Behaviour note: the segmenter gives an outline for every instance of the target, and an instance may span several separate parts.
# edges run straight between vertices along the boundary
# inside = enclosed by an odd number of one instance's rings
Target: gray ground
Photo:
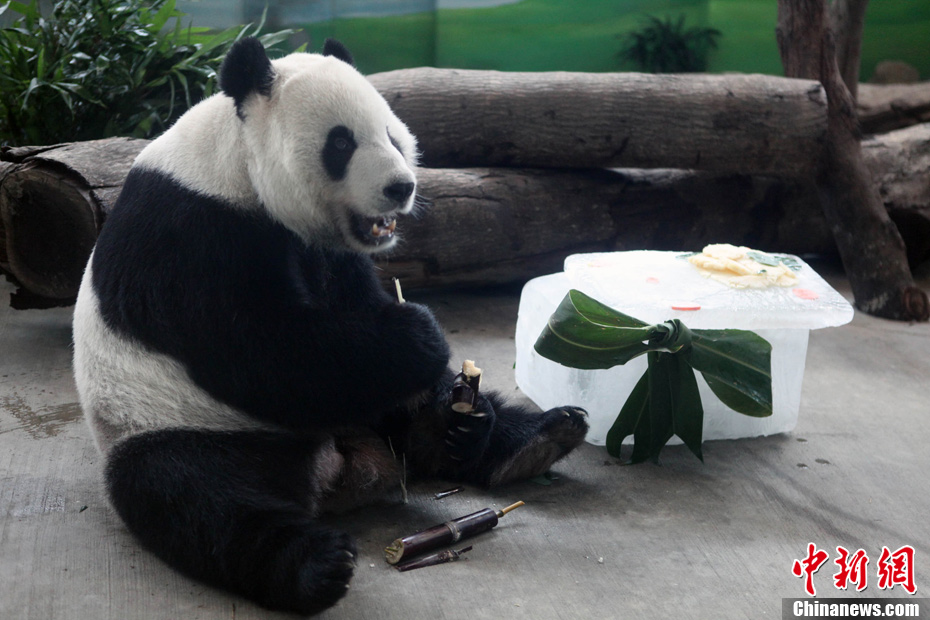
[[[918,597],[930,589],[930,450],[930,325],[898,324],[858,314],[850,325],[811,333],[799,424],[793,433],[766,438],[706,443],[704,466],[682,447],[665,448],[661,465],[621,466],[601,448],[587,445],[554,468],[559,478],[547,487],[530,481],[490,492],[474,488],[438,502],[431,495],[452,485],[440,482],[410,486],[410,504],[381,506],[332,520],[358,537],[361,556],[350,593],[324,618],[586,618],[780,618],[782,597],[803,597],[802,581],[791,574],[793,560],[804,556],[809,541],[830,553],[830,560],[814,578],[819,596],[856,596],[832,587],[837,545],[866,551],[870,558],[868,596],[905,597],[900,585],[889,591],[877,589],[877,563],[882,547],[914,546]],[[71,373],[70,309],[15,312],[5,307],[10,286],[1,284],[0,307],[0,616],[3,620],[285,618],[178,576],[135,544],[105,502],[99,481],[102,463],[81,420]],[[457,359],[470,357],[486,370],[486,384],[520,399],[513,380],[513,333],[519,291],[406,295],[432,305],[446,328]],[[505,517],[497,529],[477,539],[467,561],[398,574],[383,561],[382,548],[394,538],[486,506],[500,507],[522,498],[528,505]],[[833,280],[847,294],[844,281]]]

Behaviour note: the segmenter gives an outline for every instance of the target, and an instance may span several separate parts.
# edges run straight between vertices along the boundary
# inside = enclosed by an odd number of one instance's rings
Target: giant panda
[[[409,475],[457,480],[488,486],[537,475],[582,442],[588,427],[583,410],[567,406],[536,414],[505,403],[495,394],[479,395],[477,414],[456,413],[450,406],[449,348],[434,315],[423,305],[399,302],[381,287],[370,255],[394,247],[400,233],[396,218],[414,209],[416,142],[372,85],[354,67],[351,55],[339,42],[327,40],[322,54],[297,53],[271,61],[259,41],[246,37],[231,48],[219,71],[220,92],[196,105],[140,153],[99,236],[82,281],[74,315],[74,368],[80,401],[97,446],[105,455],[105,483],[109,501],[138,542],[181,572],[274,609],[314,614],[332,605],[347,592],[357,553],[351,536],[316,521],[321,511],[341,511],[396,489],[402,461]]]

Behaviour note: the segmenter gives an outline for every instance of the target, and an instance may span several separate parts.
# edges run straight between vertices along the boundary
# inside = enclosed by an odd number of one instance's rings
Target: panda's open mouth
[[[351,228],[354,235],[358,240],[367,245],[377,246],[385,243],[391,241],[394,237],[396,226],[396,219],[394,214],[390,214],[374,217],[361,215],[356,213],[352,213],[351,218]]]

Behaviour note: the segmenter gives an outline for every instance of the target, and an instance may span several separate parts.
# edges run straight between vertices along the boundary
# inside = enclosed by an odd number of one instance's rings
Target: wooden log
[[[419,169],[419,193],[434,203],[422,217],[405,216],[398,224],[403,239],[396,251],[379,259],[385,280],[399,276],[405,288],[514,282],[561,270],[564,257],[575,252],[635,249],[692,250],[712,242],[729,241],[769,250],[801,253],[832,251],[832,242],[816,204],[816,196],[802,183],[786,183],[777,179],[666,170],[576,170],[479,168],[475,169]],[[19,153],[20,162],[0,187],[0,208],[3,212],[11,259],[3,269],[15,277],[22,287],[13,303],[22,308],[72,303],[102,219],[115,199],[127,169],[145,141],[131,141],[118,145],[67,145],[64,152]],[[114,160],[122,148],[122,161]]]
[[[479,168],[471,169],[421,169],[419,173],[420,193],[434,203],[429,213],[420,219],[402,218],[397,225],[403,240],[397,250],[379,261],[385,283],[398,276],[406,288],[515,282],[562,270],[563,259],[572,253],[640,249],[692,251],[709,243],[730,242],[772,251],[799,253],[836,253],[831,234],[820,211],[813,185],[770,178],[666,170],[561,170]]]
[[[759,75],[656,75],[629,73],[600,74],[561,72],[523,73],[429,68],[425,67],[375,74],[369,78],[419,139],[425,167],[463,167],[486,166],[607,168],[616,167],[697,169],[716,172],[805,176],[818,165],[826,128],[826,97],[818,82]]]
[[[882,133],[909,126],[930,121],[930,81],[912,84],[889,84],[885,85],[864,83],[859,85],[857,108],[860,126],[863,132],[869,134]]]
[[[65,304],[73,302],[88,257],[96,240],[105,213],[115,200],[134,158],[148,141],[116,138],[111,139],[32,148],[28,147],[3,150],[2,157],[7,165],[0,187],[0,214],[3,242],[0,246],[0,268],[13,277],[27,293],[25,297],[13,298],[13,304],[28,307],[42,304],[34,298],[45,298],[47,305],[55,305],[55,299]]]
[[[419,170],[419,193],[434,203],[421,217],[403,217],[398,224],[403,239],[397,250],[379,260],[385,280],[400,276],[405,288],[514,282],[561,270],[564,257],[575,252],[640,249],[691,250],[713,242],[728,241],[772,251],[799,253],[835,253],[835,245],[819,206],[816,189],[811,183],[759,176],[727,175],[676,170],[598,170],[485,168],[465,169],[423,169]],[[129,141],[123,144],[67,145],[64,152],[6,151],[3,156],[17,161],[0,163],[0,205],[13,228],[0,235],[0,269],[17,276],[29,298],[20,293],[14,302],[26,307],[71,302],[101,221],[115,199],[128,168],[145,141]],[[893,219],[920,232],[930,206],[930,146],[929,125],[874,138],[863,143],[865,158]],[[1,256],[6,239],[12,238],[18,272]],[[25,187],[26,203],[9,202],[16,189]],[[9,189],[4,176],[30,172]],[[26,182],[37,175],[39,180],[34,187]],[[921,241],[919,233],[913,240],[916,249]],[[60,297],[43,297],[49,290]]]
[[[863,159],[872,176],[872,180],[891,218],[895,223],[906,245],[908,261],[912,267],[930,259],[930,123],[915,126],[868,138],[862,142]]]

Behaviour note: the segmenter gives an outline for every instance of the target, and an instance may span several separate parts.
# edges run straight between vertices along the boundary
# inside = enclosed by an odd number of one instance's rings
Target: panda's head
[[[391,247],[396,241],[396,217],[413,209],[415,191],[416,141],[407,128],[392,112],[377,90],[355,69],[351,55],[340,43],[327,39],[322,55],[298,53],[270,61],[258,40],[249,37],[233,45],[220,70],[220,87],[232,99],[241,128],[241,146],[245,149],[248,172],[258,198],[273,217],[308,241],[347,246],[357,251],[374,252]]]

